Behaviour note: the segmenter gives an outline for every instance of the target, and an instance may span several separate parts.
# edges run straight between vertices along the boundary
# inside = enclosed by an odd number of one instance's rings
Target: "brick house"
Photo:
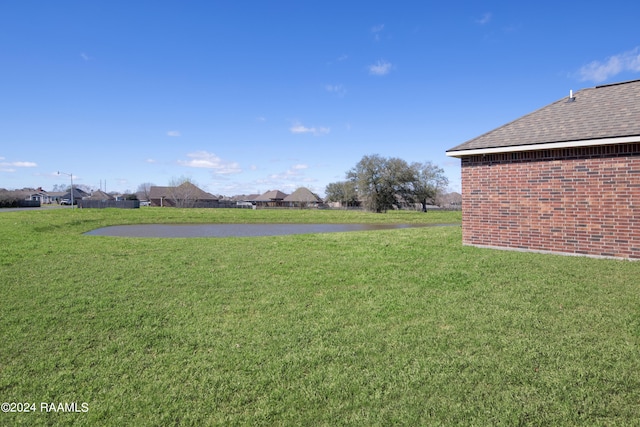
[[[463,245],[633,259],[640,259],[640,80],[636,80],[584,89],[447,151],[448,156],[460,158],[462,175]]]
[[[285,197],[283,200],[288,207],[305,208],[316,208],[323,204],[322,199],[316,194],[312,192],[305,187],[300,187],[291,194]]]
[[[286,205],[284,201],[285,197],[288,195],[278,190],[270,190],[257,197],[255,201],[257,207],[283,207]]]
[[[210,207],[204,205],[216,204],[219,198],[209,193],[202,190],[190,182],[186,181],[178,186],[151,186],[149,190],[149,200],[151,205],[164,207],[168,206],[173,207]]]

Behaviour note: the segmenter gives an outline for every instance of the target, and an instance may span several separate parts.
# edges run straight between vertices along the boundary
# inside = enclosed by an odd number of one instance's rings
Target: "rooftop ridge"
[[[626,81],[618,82],[611,83],[600,85],[595,86],[596,89],[601,88],[612,86],[624,85],[625,84],[640,82],[640,79],[633,79],[635,80],[630,80]]]

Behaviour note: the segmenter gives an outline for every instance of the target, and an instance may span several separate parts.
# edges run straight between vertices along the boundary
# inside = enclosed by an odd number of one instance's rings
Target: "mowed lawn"
[[[137,210],[52,210],[0,213],[0,401],[36,403],[36,413],[0,413],[0,425],[170,426],[175,425],[367,425],[638,425],[640,418],[640,262],[634,262],[490,250],[462,246],[460,226],[249,238],[132,238],[87,236],[82,233],[106,225],[142,223],[286,222],[335,223],[459,223],[461,213],[302,211],[145,208]],[[87,404],[88,412],[41,412],[41,402]]]

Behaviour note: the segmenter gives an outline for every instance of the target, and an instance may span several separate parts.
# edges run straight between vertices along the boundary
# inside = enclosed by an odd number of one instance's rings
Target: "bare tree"
[[[172,178],[169,184],[171,201],[173,202],[175,207],[193,207],[196,201],[198,192],[198,188],[191,178],[183,176],[176,178]]]
[[[85,192],[91,194],[94,190],[95,192],[95,187],[93,186],[88,185],[84,184],[74,184],[74,188],[80,189],[81,190]]]
[[[451,209],[462,209],[462,195],[457,192],[451,192],[445,193],[443,192],[437,196],[436,200],[436,204],[439,206]]]
[[[154,184],[149,182],[145,182],[145,183],[140,184],[137,189],[136,193],[139,193],[144,199],[145,200],[149,201],[150,199],[150,188],[156,184]]]

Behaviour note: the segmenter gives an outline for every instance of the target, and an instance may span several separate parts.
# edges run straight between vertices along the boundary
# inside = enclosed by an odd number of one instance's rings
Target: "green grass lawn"
[[[0,212],[0,401],[37,403],[36,413],[0,413],[0,425],[328,425],[508,425],[639,425],[640,414],[640,263],[634,262],[490,250],[462,246],[460,226],[273,237],[165,239],[87,236],[82,233],[106,225],[145,223],[209,223],[222,222],[441,223],[460,222],[460,213],[297,211],[146,208],[137,210],[69,210]],[[41,413],[41,402],[87,402],[88,413]]]

